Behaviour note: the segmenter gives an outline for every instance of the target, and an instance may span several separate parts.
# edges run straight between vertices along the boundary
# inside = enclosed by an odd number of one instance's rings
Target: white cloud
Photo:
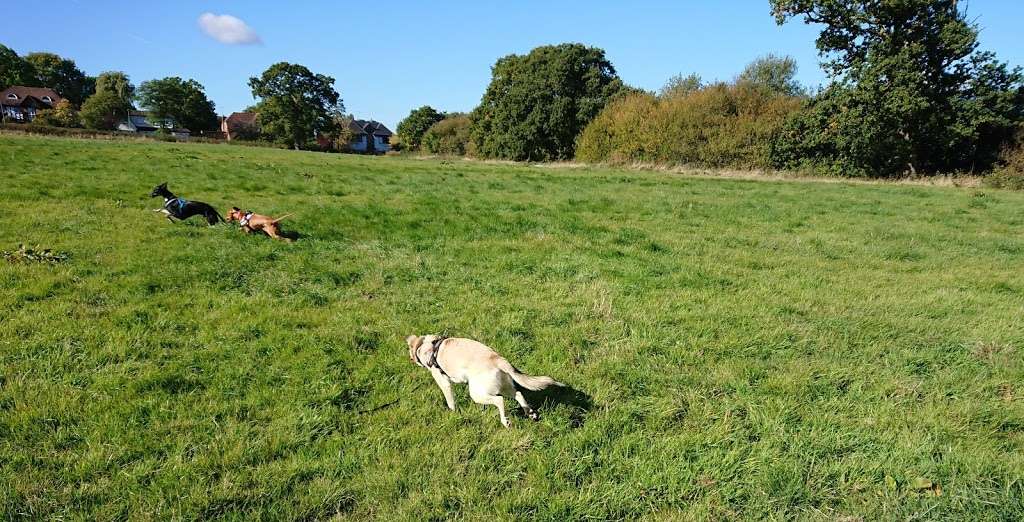
[[[257,44],[262,42],[258,34],[242,20],[230,15],[217,15],[208,12],[202,14],[198,19],[199,27],[209,36],[225,44],[236,45]]]

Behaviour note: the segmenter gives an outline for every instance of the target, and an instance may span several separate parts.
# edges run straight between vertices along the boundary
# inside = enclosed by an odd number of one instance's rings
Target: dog
[[[227,221],[232,222],[236,221],[239,222],[240,228],[247,233],[251,233],[255,231],[261,231],[272,238],[280,240],[290,241],[290,238],[282,237],[278,222],[292,214],[286,214],[275,219],[268,216],[256,214],[251,211],[245,211],[233,206],[227,214]]]
[[[167,189],[167,181],[153,188],[150,197],[164,197],[164,205],[158,209],[153,209],[154,212],[159,212],[164,213],[169,221],[174,223],[174,219],[185,220],[196,215],[202,215],[207,221],[210,227],[224,221],[223,217],[210,205],[202,202],[194,201],[189,201],[176,196]]]
[[[522,393],[523,390],[537,391],[551,386],[565,386],[547,376],[531,376],[523,373],[488,346],[474,340],[463,338],[450,338],[434,335],[417,336],[411,334],[406,340],[409,350],[409,358],[417,365],[428,369],[442,392],[449,409],[455,411],[455,404],[451,383],[468,383],[470,397],[478,404],[498,407],[501,424],[508,428],[511,424],[506,416],[504,399],[512,396],[531,420],[539,420],[539,415],[527,402]]]

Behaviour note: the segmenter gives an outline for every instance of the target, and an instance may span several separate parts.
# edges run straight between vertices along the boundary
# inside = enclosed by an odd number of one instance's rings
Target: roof
[[[162,127],[153,124],[148,119],[150,115],[147,111],[130,111],[129,116],[131,120],[131,124],[139,131],[148,132],[157,130]],[[176,127],[170,128],[163,126],[163,127],[171,132],[190,133],[190,129]]]
[[[234,112],[225,119],[229,125],[254,125],[256,122],[257,114],[253,112]]]
[[[350,127],[354,132],[364,134],[371,134],[377,136],[391,136],[394,134],[381,123],[373,120],[352,120],[350,123]]]
[[[17,106],[23,100],[30,97],[38,99],[40,102],[55,106],[62,99],[53,89],[42,87],[11,86],[0,92],[0,103],[7,105],[16,105],[15,100],[7,98],[11,94],[17,95]],[[48,102],[44,98],[48,98],[52,101]]]

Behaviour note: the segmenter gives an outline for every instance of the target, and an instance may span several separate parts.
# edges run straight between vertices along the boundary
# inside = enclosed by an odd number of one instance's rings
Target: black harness
[[[449,338],[445,337],[438,337],[431,342],[431,351],[428,362],[425,365],[419,356],[419,350],[417,350],[416,355],[417,362],[428,368],[437,368],[441,373],[447,377],[448,375],[438,363],[437,359],[442,343]]]

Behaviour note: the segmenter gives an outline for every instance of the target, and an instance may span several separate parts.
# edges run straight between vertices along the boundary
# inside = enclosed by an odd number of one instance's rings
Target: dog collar
[[[448,376],[448,375],[440,365],[437,359],[442,343],[449,338],[446,337],[436,337],[431,343],[431,351],[428,362],[424,366],[428,368],[437,368],[443,375]],[[418,350],[416,356],[421,365],[423,365],[422,360],[420,362]]]

